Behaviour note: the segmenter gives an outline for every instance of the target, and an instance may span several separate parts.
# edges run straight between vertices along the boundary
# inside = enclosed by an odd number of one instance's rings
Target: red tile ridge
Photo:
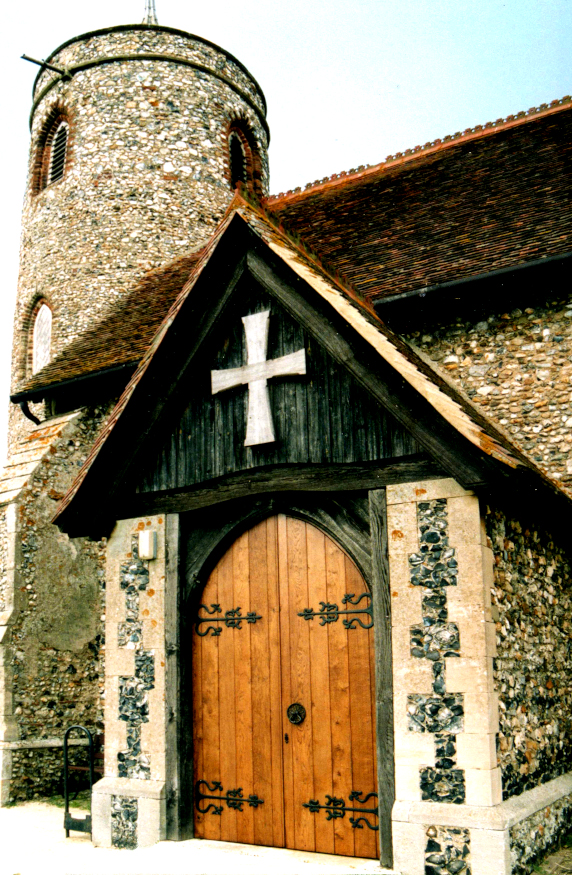
[[[459,132],[389,156],[383,161],[375,165],[361,165],[348,171],[343,171],[296,188],[270,196],[265,199],[265,204],[273,206],[281,202],[290,202],[316,192],[364,179],[391,168],[416,160],[421,156],[427,156],[459,144],[513,128],[541,117],[552,115],[572,106],[572,96],[567,95],[559,99],[554,100],[549,104],[545,104],[481,125]]]

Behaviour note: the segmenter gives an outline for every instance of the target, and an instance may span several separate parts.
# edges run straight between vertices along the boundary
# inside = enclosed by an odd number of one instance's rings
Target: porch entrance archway
[[[373,613],[369,588],[353,560],[327,535],[308,522],[281,514],[264,520],[236,538],[210,574],[192,625],[194,808],[195,837],[373,858],[379,856],[375,721]]]

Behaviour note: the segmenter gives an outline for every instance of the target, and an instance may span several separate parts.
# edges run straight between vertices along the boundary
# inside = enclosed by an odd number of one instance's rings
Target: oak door
[[[375,742],[373,637],[371,599],[365,581],[353,562],[333,540],[309,523],[281,515],[266,519],[236,539],[211,573],[192,627],[193,690],[194,812],[196,837],[373,858],[379,855]]]

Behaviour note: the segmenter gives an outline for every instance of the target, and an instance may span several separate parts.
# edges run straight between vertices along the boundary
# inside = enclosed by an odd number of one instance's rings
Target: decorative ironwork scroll
[[[338,604],[332,603],[320,602],[320,610],[316,611],[311,608],[306,608],[297,615],[306,620],[312,620],[316,617],[320,617],[320,625],[324,626],[329,623],[337,622],[340,616],[347,615],[366,614],[369,618],[369,622],[363,622],[358,616],[352,616],[351,619],[343,618],[343,626],[348,629],[353,629],[358,628],[357,623],[361,628],[368,629],[373,628],[373,610],[371,602],[371,593],[365,592],[356,597],[354,593],[344,595],[341,603],[349,607],[345,610],[339,609]],[[364,598],[369,600],[366,606],[359,608],[357,607]]]
[[[360,815],[357,817],[350,817],[349,820],[353,828],[358,828],[363,829],[362,822],[366,824],[368,828],[374,831],[379,830],[379,826],[371,823],[366,815],[371,815],[378,818],[378,808],[359,808],[347,806],[344,799],[326,795],[326,804],[322,805],[318,800],[311,800],[307,803],[303,803],[303,807],[308,808],[310,812],[315,813],[322,809],[326,811],[326,816],[327,820],[331,820],[345,817],[346,812],[353,812]],[[349,802],[357,802],[364,805],[372,798],[377,799],[378,794],[373,792],[362,798],[363,794],[361,791],[352,791],[349,796]]]
[[[242,629],[241,623],[244,619],[247,623],[253,624],[262,619],[262,616],[258,615],[254,611],[248,612],[244,617],[241,613],[241,607],[228,610],[220,617],[213,615],[222,614],[222,610],[219,604],[213,603],[209,606],[202,604],[199,606],[199,610],[204,609],[209,616],[202,616],[198,613],[195,622],[195,631],[199,636],[204,637],[211,631],[211,636],[219,636],[222,631],[222,626],[208,625],[204,632],[200,628],[200,624],[205,623],[222,623],[228,628]]]
[[[209,795],[218,792],[223,793],[223,788],[221,783],[217,781],[210,783],[204,780],[199,780],[195,786],[195,804],[198,811],[205,814],[211,811],[215,815],[221,815],[223,811],[223,805],[220,803],[226,803],[227,808],[241,812],[245,803],[251,807],[256,808],[265,802],[255,795],[251,795],[244,799],[242,788],[228,790],[226,796],[218,795]],[[205,800],[214,800],[217,804],[209,802],[206,807],[201,808],[201,804]],[[210,793],[205,794],[200,788],[203,784]]]

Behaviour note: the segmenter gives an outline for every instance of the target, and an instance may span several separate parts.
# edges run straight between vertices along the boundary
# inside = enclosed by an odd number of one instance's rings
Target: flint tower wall
[[[258,194],[268,193],[267,130],[264,95],[246,68],[224,50],[203,39],[172,28],[134,24],[97,31],[68,40],[48,57],[49,64],[65,72],[41,69],[33,89],[29,174],[22,221],[21,260],[15,329],[12,390],[30,374],[33,321],[41,300],[53,310],[51,357],[100,318],[108,307],[129,292],[142,274],[206,243],[233,196],[228,141],[233,127],[239,130],[247,150],[249,185]],[[59,117],[68,123],[67,155],[62,179],[50,183],[46,178],[46,138]]]

